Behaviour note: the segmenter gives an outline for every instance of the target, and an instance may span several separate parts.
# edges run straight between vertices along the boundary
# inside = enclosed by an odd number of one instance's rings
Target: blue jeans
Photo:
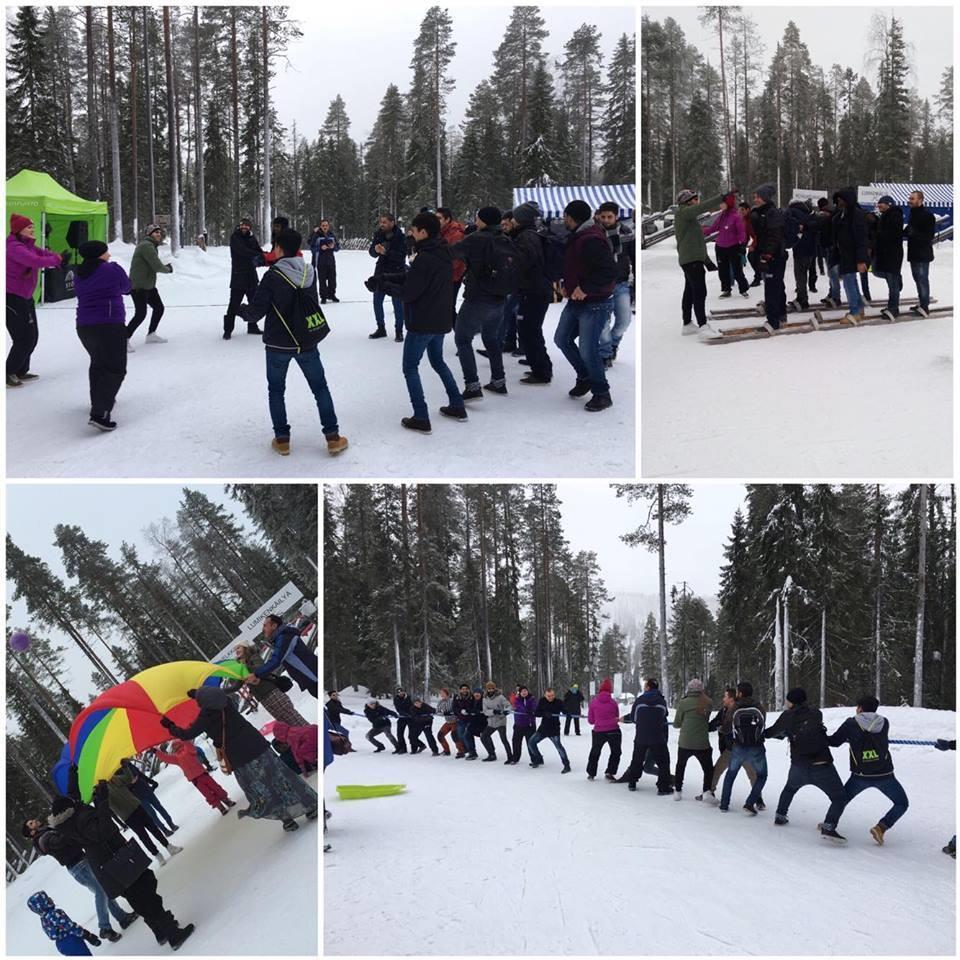
[[[729,762],[722,789],[720,806],[725,809],[729,807],[733,784],[741,767],[745,763],[751,764],[756,774],[756,779],[746,800],[745,804],[755,804],[760,798],[768,775],[766,755],[764,746],[745,747],[735,743],[732,748]]]
[[[470,731],[468,722],[458,721],[457,724],[459,737],[464,746],[464,750],[465,754],[472,755],[476,755],[476,748],[475,735]]]
[[[878,789],[894,804],[890,809],[878,822],[889,830],[903,815],[909,807],[909,802],[906,794],[902,786],[893,774],[887,777],[877,778],[869,778],[855,775],[851,775],[844,785],[844,789],[848,803],[861,792],[872,787]]]
[[[97,918],[100,930],[107,930],[110,926],[110,914],[119,921],[132,918],[133,914],[124,911],[115,899],[109,898],[96,878],[85,857],[72,866],[67,868],[73,879],[94,893]]]
[[[902,279],[900,273],[882,273],[875,270],[873,275],[877,278],[885,281],[888,289],[888,295],[886,308],[891,311],[894,315],[898,315],[900,303],[900,291],[902,284]]]
[[[142,795],[138,794],[138,798],[149,816],[162,827],[159,817],[166,821],[167,827],[171,829],[175,826],[173,819],[169,813],[159,800],[154,791],[143,790]]]
[[[491,381],[496,384],[504,382],[505,378],[502,356],[502,328],[504,309],[504,303],[485,303],[473,301],[464,301],[456,318],[455,331],[455,341],[466,388],[478,388],[480,385],[475,356],[472,345],[473,338],[479,333],[487,351],[491,369]]]
[[[574,369],[578,381],[589,381],[591,391],[595,396],[609,394],[609,386],[606,379],[600,345],[601,336],[610,310],[609,298],[602,301],[576,301],[568,300],[561,314],[555,334],[554,341]],[[579,339],[579,347],[574,343]]]
[[[439,375],[447,393],[450,406],[463,408],[465,404],[452,373],[443,358],[443,342],[445,334],[431,334],[408,331],[404,342],[402,366],[415,419],[429,420],[429,413],[419,373],[419,363],[425,352],[431,366]]]
[[[859,314],[863,308],[863,303],[860,292],[858,275],[855,271],[854,273],[841,274],[841,279],[848,303],[848,313]]]
[[[612,359],[614,349],[618,348],[621,341],[633,318],[630,301],[630,289],[628,281],[617,282],[614,289],[611,304],[611,309],[601,335],[600,344],[600,352],[603,359]]]
[[[839,304],[841,300],[839,264],[834,264],[829,267],[829,296],[835,303]]]
[[[324,435],[331,436],[338,434],[339,430],[333,400],[327,385],[323,366],[316,348],[298,355],[288,351],[272,350],[268,348],[266,352],[266,365],[269,407],[275,435],[278,439],[289,439],[290,432],[284,399],[287,371],[291,358],[296,360],[316,400]]]
[[[373,293],[373,305],[375,318],[378,329],[385,329],[385,318],[383,305],[386,294],[380,291]],[[403,334],[404,319],[403,304],[400,298],[392,295],[391,299],[393,307],[395,322],[395,330],[396,334]]]
[[[911,271],[916,285],[919,305],[925,309],[929,308],[930,295],[929,278],[929,262],[911,262]]]
[[[560,735],[546,735],[538,731],[528,740],[528,751],[532,761],[539,764],[543,763],[543,757],[537,745],[545,739],[553,743],[564,765],[569,764],[568,756],[562,744]]]

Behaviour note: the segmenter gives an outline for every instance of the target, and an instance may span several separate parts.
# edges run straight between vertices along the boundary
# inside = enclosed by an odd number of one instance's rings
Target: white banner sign
[[[301,600],[303,595],[291,582],[289,582],[240,625],[240,632],[235,642],[246,641],[260,634],[264,620],[271,614],[283,614]]]
[[[623,691],[623,673],[615,673],[613,679],[613,696],[619,698]]]
[[[816,206],[817,201],[821,198],[828,198],[827,192],[823,190],[808,189],[798,188],[794,188],[791,198],[791,202],[798,200],[802,201],[809,200]]]
[[[858,204],[872,208],[876,206],[876,204],[880,197],[887,193],[883,188],[870,186],[858,186]]]

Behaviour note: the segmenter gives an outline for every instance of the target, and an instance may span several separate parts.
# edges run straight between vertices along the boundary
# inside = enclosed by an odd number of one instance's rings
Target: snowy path
[[[689,764],[684,801],[658,797],[646,775],[633,795],[623,786],[584,779],[590,735],[564,738],[574,771],[563,778],[553,745],[545,744],[546,766],[538,770],[504,764],[458,761],[446,757],[373,755],[364,735],[369,726],[363,718],[345,717],[358,753],[338,758],[325,776],[326,803],[333,814],[327,839],[334,847],[325,857],[325,954],[675,955],[954,954],[955,863],[939,851],[954,830],[956,756],[921,747],[894,747],[897,772],[914,805],[879,849],[866,831],[890,805],[876,790],[860,795],[845,814],[840,831],[850,839],[846,848],[825,844],[814,830],[826,809],[825,797],[813,788],[801,790],[791,808],[791,823],[783,829],[772,826],[773,806],[786,777],[788,746],[778,741],[768,748],[771,772],[765,794],[769,810],[754,820],[738,812],[747,790],[743,774],[735,787],[731,814],[692,800],[700,766]],[[884,708],[897,737],[931,739],[955,728],[954,712]],[[405,795],[364,801],[338,801],[334,788],[339,783],[407,783]],[[832,732],[849,709],[827,710],[827,726]],[[833,751],[843,778],[848,770],[845,752]],[[350,709],[363,709],[360,697],[343,694]],[[675,758],[675,731],[671,731],[671,758]],[[628,726],[624,750],[633,746]]]
[[[300,830],[286,834],[277,821],[238,820],[234,812],[224,817],[209,808],[196,788],[185,779],[178,768],[164,766],[157,775],[160,798],[180,828],[170,840],[185,849],[156,871],[160,896],[182,925],[193,922],[197,928],[183,949],[184,955],[237,956],[317,955],[317,861],[320,821],[298,820]],[[51,857],[41,857],[6,890],[6,955],[57,955],[53,944],[43,935],[38,918],[26,907],[30,894],[43,888],[76,922],[97,932],[93,895],[79,884]],[[116,943],[105,942],[93,951],[98,955],[141,955],[170,954],[169,947],[159,947],[143,920],[137,920]],[[308,718],[317,716],[316,700],[295,688],[291,693],[301,712]],[[235,777],[211,774],[240,805],[245,805]],[[248,718],[259,728],[271,719],[262,708]],[[216,756],[212,745],[203,737],[199,742],[212,762]],[[313,773],[308,781],[319,792],[319,777]]]
[[[400,417],[412,415],[401,369],[402,346],[390,339],[368,341],[374,326],[370,295],[362,285],[374,263],[364,251],[338,254],[338,294],[344,302],[324,308],[333,332],[320,348],[342,431],[350,440],[350,450],[334,460],[327,455],[314,402],[295,363],[290,367],[286,398],[292,433],[291,456],[282,459],[269,449],[272,432],[267,405],[263,345],[259,338],[247,336],[242,322],[230,343],[221,340],[229,272],[227,248],[213,248],[206,254],[189,247],[176,259],[173,276],[160,275],[158,285],[167,307],[158,332],[169,339],[168,344],[144,345],[145,325],[138,331],[115,412],[119,428],[107,436],[88,427],[87,357],[76,336],[74,301],[38,308],[40,339],[32,367],[42,380],[7,392],[7,471],[13,477],[274,477],[287,479],[368,477],[445,478],[631,477],[635,475],[635,373],[633,328],[627,333],[610,380],[615,407],[600,414],[589,414],[566,394],[574,379],[571,369],[551,342],[561,306],[550,307],[545,327],[557,376],[549,387],[526,387],[517,382],[527,370],[511,358],[505,358],[509,397],[488,396],[470,406],[470,421],[463,425],[434,414],[432,436],[413,435],[399,426]],[[447,401],[439,380],[424,360],[420,370],[431,412]],[[446,339],[445,357],[460,382],[461,377],[451,336]],[[132,254],[131,245],[113,244],[114,257],[126,267]],[[480,376],[488,374],[487,363],[480,358]]]
[[[952,469],[952,318],[928,319],[920,322],[711,346],[680,335],[683,280],[673,242],[667,241],[642,253],[641,312],[643,329],[642,472],[646,477],[870,478],[950,476]],[[931,274],[931,292],[942,304],[953,304],[953,244],[938,244]],[[708,274],[707,309],[741,306],[761,300],[761,288],[751,288],[749,302],[738,297],[722,301],[716,274]],[[904,296],[916,296],[908,264],[904,264]],[[873,298],[886,295],[886,284],[871,277]],[[826,296],[826,284],[821,276],[811,301]],[[787,295],[793,296],[792,267],[788,262]]]

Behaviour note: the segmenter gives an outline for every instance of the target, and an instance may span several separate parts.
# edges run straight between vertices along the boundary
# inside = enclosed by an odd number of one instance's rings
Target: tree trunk
[[[827,612],[825,606],[821,613],[821,631],[820,654],[820,709],[826,708],[826,653],[827,645],[826,634]]]
[[[170,21],[170,7],[163,7],[164,47],[167,91],[168,127],[168,147],[170,171],[170,220],[169,231],[171,251],[175,256],[179,250],[180,223],[179,218],[179,192],[176,118]]]
[[[131,111],[131,161],[132,169],[131,173],[132,193],[132,237],[135,244],[139,241],[140,234],[139,225],[139,182],[137,112],[137,67],[136,44],[136,13],[131,11],[130,26],[130,89]]]
[[[659,597],[660,615],[659,634],[661,689],[665,700],[670,704],[670,687],[668,674],[667,653],[665,552],[664,521],[663,517],[664,505],[664,484],[657,484],[658,508],[658,549],[659,571]]]
[[[267,7],[263,6],[261,10],[262,32],[263,88],[264,126],[264,233],[269,229],[272,219],[271,172],[271,156],[272,148],[269,85],[270,72],[269,67],[269,56]]]
[[[87,109],[87,143],[91,182],[90,189],[93,199],[100,199],[100,186],[97,127],[95,87],[94,50],[93,25],[93,8],[88,6],[85,10],[86,33]]]
[[[919,511],[918,579],[917,594],[916,633],[915,637],[913,707],[922,707],[923,685],[924,625],[926,593],[926,567],[927,531],[927,484],[920,485]]]
[[[784,647],[783,654],[783,688],[785,692],[789,689],[789,677],[791,646],[790,641],[789,598],[789,590],[785,590],[783,598],[783,643]]]
[[[396,685],[398,688],[402,687],[401,664],[401,656],[399,630],[395,614],[392,621],[393,631],[395,663]]]
[[[111,162],[113,178],[113,200],[114,204],[113,229],[114,240],[121,243],[123,239],[123,219],[118,120],[116,86],[115,53],[113,22],[113,7],[108,5],[107,12],[108,34],[108,55],[109,69]]]
[[[233,190],[234,212],[234,223],[238,222],[241,215],[240,210],[240,158],[238,68],[237,55],[236,7],[231,7],[231,85],[232,107],[233,156],[234,178]]]
[[[484,636],[488,678],[492,680],[493,674],[487,596],[488,585],[487,580],[487,569],[484,497],[483,488],[479,488],[479,534],[481,577],[481,610],[482,628]]]
[[[881,697],[881,604],[882,578],[882,504],[880,483],[875,485],[876,506],[874,536],[875,590],[875,695],[879,701]]]
[[[198,235],[206,234],[204,144],[202,114],[202,97],[200,63],[199,7],[194,7],[194,78],[195,100],[195,132],[196,140],[197,202],[198,218],[197,231]]]
[[[722,91],[722,105],[724,120],[726,155],[727,182],[732,182],[732,158],[730,124],[730,118],[727,97],[727,86],[725,70],[724,45],[723,32],[724,9],[721,5],[717,10],[720,53],[720,60]]]
[[[422,484],[418,484],[416,489],[417,529],[417,539],[419,558],[419,572],[421,584],[421,619],[424,649],[424,699],[429,695],[430,667],[430,638],[428,617],[429,609],[428,587],[423,526]]]
[[[781,602],[779,591],[776,596],[775,610],[774,643],[775,660],[774,665],[774,693],[775,705],[777,709],[781,708],[784,701],[783,672],[783,650],[781,628]]]
[[[436,146],[435,156],[436,174],[436,207],[442,206],[442,136],[443,132],[442,125],[441,93],[439,21],[435,25],[434,57],[435,107],[435,124]]]
[[[147,131],[149,154],[150,212],[150,223],[155,224],[157,220],[154,147],[153,109],[150,81],[150,57],[148,15],[147,7],[143,7],[144,60],[144,69],[147,116]],[[138,236],[135,240],[139,240]]]

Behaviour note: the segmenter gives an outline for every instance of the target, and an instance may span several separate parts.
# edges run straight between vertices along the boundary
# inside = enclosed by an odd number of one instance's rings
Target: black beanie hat
[[[477,212],[477,217],[485,224],[489,226],[500,225],[502,218],[502,213],[500,209],[495,206],[483,206]]]
[[[786,695],[786,699],[793,705],[798,705],[807,702],[807,693],[803,688],[797,687],[790,690]]]
[[[102,255],[107,252],[108,248],[107,244],[98,240],[88,240],[78,246],[78,251],[81,257],[86,260],[98,259]]]
[[[589,204],[582,200],[577,199],[570,202],[564,210],[564,214],[569,216],[579,224],[583,223],[590,219],[592,215],[592,210]]]

